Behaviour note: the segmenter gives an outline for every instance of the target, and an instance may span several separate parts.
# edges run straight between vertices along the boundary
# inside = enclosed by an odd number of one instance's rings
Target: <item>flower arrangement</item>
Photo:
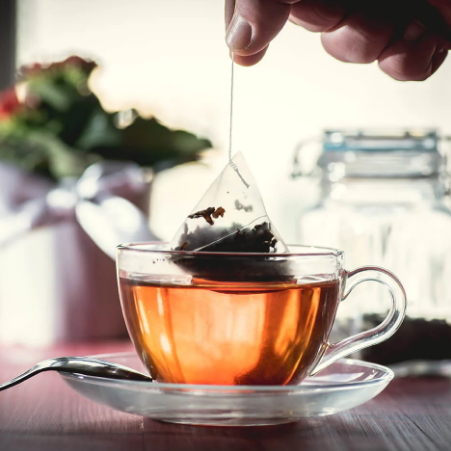
[[[19,81],[15,86],[0,94],[0,161],[14,165],[28,171],[42,175],[56,181],[66,177],[79,177],[89,165],[102,160],[132,161],[142,166],[157,168],[168,167],[198,159],[201,151],[210,147],[211,143],[186,131],[169,129],[154,118],[143,118],[134,110],[130,112],[131,119],[125,127],[118,122],[119,113],[106,112],[96,94],[89,89],[88,81],[97,63],[73,55],[63,61],[47,65],[34,64],[22,68],[19,73]]]

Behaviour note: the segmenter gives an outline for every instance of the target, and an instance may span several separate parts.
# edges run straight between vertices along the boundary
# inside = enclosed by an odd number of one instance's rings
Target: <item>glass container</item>
[[[448,204],[449,187],[443,141],[436,130],[332,130],[324,132],[321,148],[315,171],[307,175],[302,169],[299,161],[306,147],[300,146],[295,155],[295,175],[304,177],[319,174],[321,194],[317,205],[302,214],[298,230],[300,243],[339,248],[346,252],[348,266],[357,267],[367,263],[389,268],[402,280],[406,289],[408,302],[407,317],[399,333],[385,343],[363,353],[363,357],[385,364],[408,360],[451,359],[451,211]],[[341,307],[335,334],[346,334],[378,324],[388,308],[383,291],[370,285],[360,288],[362,302]]]

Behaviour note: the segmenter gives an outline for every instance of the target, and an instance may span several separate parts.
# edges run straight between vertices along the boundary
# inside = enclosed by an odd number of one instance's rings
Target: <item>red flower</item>
[[[27,76],[34,75],[40,73],[44,68],[43,64],[37,63],[33,63],[33,64],[22,66],[20,69],[20,73]]]
[[[18,98],[14,87],[7,90],[0,93],[0,121],[9,119],[12,116],[18,111],[20,110],[22,106]]]
[[[69,57],[61,63],[63,67],[72,66],[77,66],[81,68],[85,73],[89,74],[97,67],[97,63],[91,60],[81,58],[81,57],[73,55]]]
[[[97,65],[94,61],[81,58],[81,57],[73,55],[61,61],[54,62],[50,64],[42,64],[36,63],[29,65],[22,66],[20,69],[21,79],[27,79],[36,75],[48,72],[52,73],[55,71],[61,71],[68,67],[77,66],[81,68],[88,76]]]

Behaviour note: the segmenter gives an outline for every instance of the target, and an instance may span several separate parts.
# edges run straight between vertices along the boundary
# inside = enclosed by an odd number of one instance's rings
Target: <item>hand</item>
[[[441,65],[445,59],[451,44],[442,37],[423,27],[409,16],[409,2],[417,0],[226,0],[227,45],[235,54],[235,61],[242,66],[254,65],[262,59],[268,48],[269,43],[280,31],[288,20],[312,32],[320,32],[323,46],[328,53],[337,59],[344,62],[366,64],[378,61],[379,67],[394,79],[406,81],[410,80],[421,81],[431,76]],[[451,0],[427,0],[440,14],[451,27]]]

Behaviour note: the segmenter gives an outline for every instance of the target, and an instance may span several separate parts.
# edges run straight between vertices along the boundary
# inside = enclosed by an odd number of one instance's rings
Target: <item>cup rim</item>
[[[332,248],[316,246],[296,245],[288,245],[288,248],[305,249],[305,252],[270,253],[248,252],[222,252],[200,251],[191,251],[163,249],[149,249],[148,246],[169,244],[168,242],[158,241],[152,241],[148,242],[136,242],[120,244],[116,247],[117,253],[122,252],[155,253],[170,255],[197,256],[238,257],[279,257],[283,258],[292,257],[340,257],[344,255],[344,251]]]

